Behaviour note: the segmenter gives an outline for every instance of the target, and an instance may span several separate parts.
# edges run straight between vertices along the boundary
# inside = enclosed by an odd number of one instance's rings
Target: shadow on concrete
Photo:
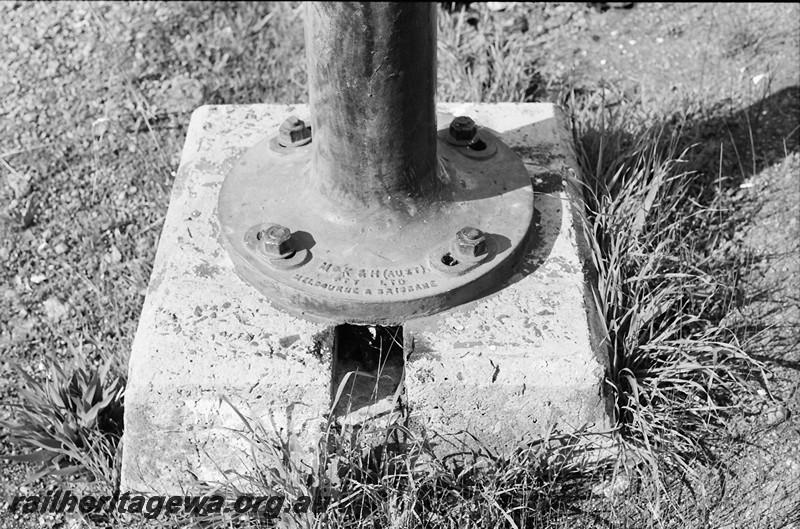
[[[566,183],[570,177],[568,173],[555,172],[547,170],[534,175],[529,174],[534,191],[534,208],[531,228],[520,257],[507,270],[505,279],[488,287],[474,302],[494,294],[534,273],[547,259],[562,229],[563,217],[563,201],[572,199]],[[537,149],[535,144],[512,148],[527,167],[534,166],[544,169],[552,166],[553,158],[546,150]],[[509,131],[504,132],[501,136],[527,138],[548,137],[552,128],[560,125],[551,118]],[[583,207],[574,202],[573,207]]]

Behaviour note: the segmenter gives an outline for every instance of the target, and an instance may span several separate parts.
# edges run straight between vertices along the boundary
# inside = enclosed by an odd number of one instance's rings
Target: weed
[[[16,404],[18,423],[3,422],[2,426],[14,432],[11,440],[35,450],[27,454],[3,457],[9,460],[42,463],[38,471],[29,478],[30,482],[46,475],[65,476],[87,472],[94,480],[103,482],[114,491],[119,485],[119,463],[122,453],[118,449],[122,433],[124,377],[111,373],[112,359],[107,359],[99,368],[82,362],[63,370],[51,357],[47,380],[41,383],[23,370],[18,370],[26,386],[19,391],[20,402]]]

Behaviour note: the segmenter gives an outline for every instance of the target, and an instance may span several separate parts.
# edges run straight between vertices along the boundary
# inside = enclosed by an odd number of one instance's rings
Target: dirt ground
[[[208,9],[199,5],[40,3],[1,2],[0,11],[0,225],[0,417],[8,417],[19,380],[14,363],[39,376],[48,354],[65,361],[76,354],[99,360],[101,351],[127,356],[141,307],[190,111],[200,104],[306,100],[296,65],[265,65],[259,81],[241,81],[235,69],[249,60],[233,34],[218,33],[218,49],[194,37],[184,21]],[[731,210],[720,212],[742,218],[731,235],[731,251],[750,256],[741,266],[739,297],[727,322],[748,352],[771,367],[768,389],[774,401],[737,420],[714,446],[718,465],[709,471],[685,524],[700,527],[800,527],[800,292],[800,4],[635,4],[629,8],[600,9],[583,4],[528,6],[507,3],[495,16],[508,18],[510,31],[529,31],[538,74],[531,91],[541,99],[560,100],[566,87],[585,92],[603,91],[610,106],[637,102],[696,105],[695,117],[686,122],[703,141],[691,152],[695,168],[716,173]],[[0,501],[41,490],[41,484],[23,484],[30,466],[0,463]],[[76,527],[77,520],[47,515],[36,517],[10,515],[0,502],[0,527]],[[269,46],[295,54],[302,41],[295,8],[280,8],[288,29],[285,37]],[[256,29],[269,12],[258,7],[242,25]],[[0,431],[0,453],[13,453],[8,431]]]

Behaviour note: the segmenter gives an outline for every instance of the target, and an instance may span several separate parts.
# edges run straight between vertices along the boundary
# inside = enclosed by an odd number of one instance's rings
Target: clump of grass
[[[2,421],[2,426],[13,432],[11,440],[34,451],[25,454],[3,457],[8,460],[41,463],[41,467],[29,478],[30,482],[44,476],[63,476],[87,474],[89,478],[102,483],[116,491],[119,483],[120,442],[123,425],[123,397],[125,378],[112,371],[114,360],[108,357],[99,367],[76,361],[64,370],[55,358],[50,358],[48,376],[44,382],[40,382],[20,368],[19,371],[25,386],[19,389],[20,402],[14,405],[17,410],[17,423]]]
[[[288,527],[406,528],[427,527],[433,528],[534,527],[569,527],[572,523],[591,524],[590,508],[583,509],[596,501],[592,478],[587,480],[587,469],[601,471],[606,469],[593,452],[606,446],[594,445],[582,431],[572,435],[550,435],[506,457],[499,457],[485,450],[467,452],[457,456],[438,456],[425,432],[411,432],[405,427],[403,413],[392,414],[389,422],[383,414],[357,422],[341,421],[335,412],[349,377],[344,377],[332,403],[316,466],[298,464],[289,439],[283,439],[275,427],[265,427],[260,419],[247,417],[226,398],[222,398],[238,415],[244,427],[242,432],[231,432],[245,441],[241,460],[249,470],[220,469],[221,482],[201,484],[205,494],[221,494],[231,498],[245,494],[257,496],[284,496],[290,509],[271,522]],[[190,516],[180,522],[201,527],[258,526],[264,518],[222,514]],[[313,499],[308,513],[294,512],[295,500],[303,495]],[[381,350],[372,352],[378,360],[385,357],[396,340],[380,340]],[[376,337],[387,331],[378,328]]]
[[[587,209],[586,236],[598,276],[597,308],[604,320],[610,359],[610,381],[615,397],[615,418],[625,447],[636,452],[639,465],[635,468],[652,486],[651,516],[657,517],[669,470],[677,470],[679,477],[693,476],[696,462],[708,463],[712,457],[704,442],[719,424],[744,404],[754,387],[747,381],[764,367],[745,353],[732,333],[721,324],[737,296],[735,284],[729,281],[732,267],[714,249],[720,230],[720,211],[703,199],[713,181],[708,176],[687,170],[692,145],[686,146],[679,133],[669,133],[664,126],[650,126],[629,107],[608,110],[596,96],[577,103],[572,112],[580,163],[587,180]]]
[[[426,527],[436,528],[455,527],[539,527],[554,520],[568,520],[568,515],[588,522],[576,506],[590,497],[589,481],[584,479],[586,441],[577,436],[552,436],[503,458],[476,452],[456,458],[438,458],[424,435],[415,436],[398,423],[385,428],[383,442],[376,444],[371,432],[372,444],[363,441],[358,430],[343,428],[331,436],[324,485],[337,493],[320,518],[322,527],[394,527],[403,528]]]
[[[366,424],[331,427],[320,457],[320,466],[315,473],[294,463],[288,445],[276,432],[240,415],[246,426],[243,436],[248,445],[246,459],[252,470],[247,472],[223,471],[224,479],[205,494],[285,496],[290,508],[272,522],[287,527],[407,528],[428,527],[432,528],[539,527],[549,523],[554,527],[569,527],[571,523],[590,524],[591,516],[577,505],[591,501],[591,480],[585,479],[587,442],[579,436],[551,436],[516,452],[508,458],[499,458],[487,453],[475,453],[452,459],[437,458],[425,436],[416,436],[398,423],[381,426]],[[263,520],[224,514],[188,517],[183,522],[205,527],[228,527],[237,523],[260,524]],[[293,512],[294,499],[308,495],[313,501],[307,514]]]
[[[247,469],[218,469],[222,478],[216,482],[197,483],[198,490],[193,492],[207,496],[218,495],[231,499],[246,496],[271,498],[282,497],[286,501],[279,505],[265,501],[260,504],[257,513],[232,514],[228,512],[214,513],[186,513],[172,518],[181,527],[274,527],[278,519],[281,527],[310,527],[313,519],[313,504],[304,503],[300,498],[316,498],[317,492],[315,485],[317,469],[297,460],[298,453],[293,446],[290,430],[284,439],[274,424],[267,426],[261,418],[248,418],[229,398],[222,396],[221,400],[233,410],[242,422],[245,431],[231,429],[231,436],[243,440],[244,447],[241,451],[241,461]]]

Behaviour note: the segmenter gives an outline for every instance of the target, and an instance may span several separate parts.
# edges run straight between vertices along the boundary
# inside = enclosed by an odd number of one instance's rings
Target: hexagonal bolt
[[[472,140],[477,133],[477,127],[474,121],[470,118],[466,116],[459,116],[452,120],[449,127],[449,133],[451,138],[456,141],[463,142],[468,142]]]
[[[291,239],[291,231],[286,227],[279,225],[273,225],[258,232],[257,237],[262,244],[262,248],[265,254],[271,257],[278,258],[286,258],[290,257],[295,253],[295,249]]]
[[[456,247],[460,255],[471,257],[478,257],[486,253],[486,239],[484,233],[480,230],[476,228],[467,226],[457,232],[456,237]]]
[[[306,126],[305,122],[294,116],[289,116],[281,125],[279,129],[278,142],[282,147],[295,147],[305,145],[311,141],[311,132],[310,128]]]

